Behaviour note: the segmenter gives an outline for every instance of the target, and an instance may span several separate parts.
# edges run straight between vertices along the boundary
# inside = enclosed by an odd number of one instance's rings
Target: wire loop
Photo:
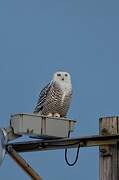
[[[65,152],[65,159],[66,163],[70,166],[74,166],[75,165],[77,161],[79,156],[80,144],[80,142],[77,148],[76,158],[75,158],[74,162],[70,163],[68,160],[67,155],[68,149],[66,147]],[[68,139],[70,136],[70,130],[68,133]]]

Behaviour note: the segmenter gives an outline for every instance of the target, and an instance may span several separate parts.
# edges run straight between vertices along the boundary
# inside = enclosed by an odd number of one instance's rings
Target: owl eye
[[[65,74],[66,78],[68,75],[69,74]]]
[[[57,76],[61,76],[61,74],[57,74]]]

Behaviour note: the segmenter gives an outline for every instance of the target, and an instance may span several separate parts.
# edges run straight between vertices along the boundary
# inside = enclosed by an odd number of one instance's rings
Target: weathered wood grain
[[[113,145],[100,146],[100,180],[119,180],[119,154],[118,143],[117,143]],[[100,121],[100,135],[104,135],[115,134],[119,133],[118,124],[119,126],[119,118],[117,117],[107,117],[105,118],[101,118]]]

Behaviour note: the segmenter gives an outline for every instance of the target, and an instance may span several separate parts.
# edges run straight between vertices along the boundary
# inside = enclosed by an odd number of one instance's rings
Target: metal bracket
[[[18,138],[22,136],[23,135],[18,135],[14,134],[13,128],[11,127],[7,127],[9,128],[4,128],[5,132],[6,130],[7,136],[7,140],[10,141]]]
[[[109,145],[102,145],[104,146],[100,146],[100,150],[101,156],[112,156],[112,154],[111,149]],[[101,135],[110,135],[110,134],[106,128],[103,128],[101,131]]]

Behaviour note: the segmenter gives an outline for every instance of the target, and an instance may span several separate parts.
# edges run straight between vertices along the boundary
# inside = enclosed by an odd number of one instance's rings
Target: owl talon
[[[46,116],[51,117],[53,117],[53,115],[54,114],[50,113]]]
[[[59,118],[60,116],[60,114],[56,113],[55,112],[54,117],[55,117]]]

